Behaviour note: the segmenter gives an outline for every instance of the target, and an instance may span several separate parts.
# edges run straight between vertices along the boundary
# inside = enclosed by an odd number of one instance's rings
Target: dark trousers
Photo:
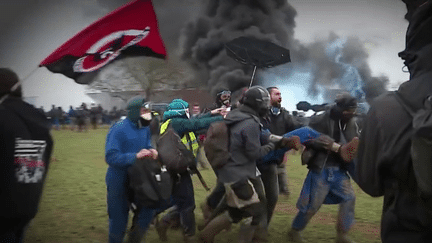
[[[12,219],[0,218],[0,223],[2,223],[2,229],[0,229],[0,242],[15,243],[19,243],[23,242],[24,237],[27,226],[30,221],[29,219]]]
[[[225,193],[225,188],[223,184],[223,183],[218,182],[216,186],[211,193],[207,198],[207,204],[213,209],[215,209],[223,197]]]
[[[175,178],[175,183],[172,196],[173,203],[177,208],[177,210],[174,210],[164,216],[161,220],[164,222],[169,224],[176,221],[180,216],[180,221],[182,226],[184,230],[185,235],[190,236],[195,235],[196,228],[194,210],[195,208],[194,191],[192,180],[188,171],[179,175]]]
[[[268,164],[270,165],[263,166],[259,166],[258,168],[261,174],[261,178],[263,183],[265,194],[267,202],[267,224],[269,224],[273,214],[276,205],[278,200],[279,192],[278,175],[278,171],[277,164]]]

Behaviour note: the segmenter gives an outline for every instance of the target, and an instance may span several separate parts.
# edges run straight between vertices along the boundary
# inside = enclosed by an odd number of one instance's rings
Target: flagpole
[[[251,80],[249,87],[250,89],[251,86],[255,75],[256,69],[257,66],[254,66],[254,68]]]
[[[28,74],[25,78],[21,80],[22,79],[18,79],[18,82],[13,85],[10,90],[11,94],[13,92],[21,86],[23,82],[29,78],[31,76],[37,71],[38,67],[35,68],[35,69],[30,72],[30,74]],[[7,94],[3,96],[0,100],[0,104],[2,104],[3,101],[9,97],[9,94]]]

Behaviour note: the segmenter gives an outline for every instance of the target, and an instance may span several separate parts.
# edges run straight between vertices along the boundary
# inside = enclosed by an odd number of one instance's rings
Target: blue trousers
[[[339,204],[339,212],[337,220],[337,227],[338,231],[347,232],[351,228],[354,223],[355,194],[350,181],[350,178],[345,170],[342,170],[338,167],[325,167],[321,173],[318,173],[310,170],[306,178],[299,198],[297,202],[298,213],[294,219],[292,224],[292,228],[299,231],[304,229],[309,221],[317,211],[318,211],[322,204]]]
[[[128,197],[124,183],[118,182],[108,179],[107,180],[107,201],[109,220],[109,243],[119,243],[123,241],[125,234],[128,221],[130,206],[128,199]],[[146,231],[154,216],[157,209],[147,208],[141,208],[138,215],[136,222],[134,226],[137,227],[139,231],[144,232]]]

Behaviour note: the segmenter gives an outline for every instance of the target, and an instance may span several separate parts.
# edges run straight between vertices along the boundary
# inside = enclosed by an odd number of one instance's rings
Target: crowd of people
[[[397,91],[389,91],[374,100],[367,115],[360,120],[356,115],[357,99],[347,93],[342,93],[320,113],[300,120],[281,107],[282,95],[277,87],[252,86],[244,89],[239,100],[231,101],[231,90],[225,89],[217,93],[215,105],[200,112],[197,104],[191,105],[181,99],[173,99],[163,114],[156,115],[152,110],[151,102],[141,97],[134,97],[127,102],[126,118],[112,124],[107,134],[105,150],[105,159],[108,165],[106,177],[110,243],[123,242],[127,229],[129,211],[133,209],[135,216],[127,242],[141,242],[152,221],[161,213],[166,212],[161,219],[156,220],[155,227],[161,241],[167,241],[167,232],[175,223],[182,229],[184,242],[215,242],[215,236],[234,225],[240,223],[237,242],[266,242],[274,210],[280,194],[289,194],[287,169],[283,167],[285,153],[290,150],[300,150],[302,162],[309,169],[296,204],[298,211],[286,232],[289,242],[304,242],[302,232],[323,204],[339,205],[336,227],[336,243],[354,242],[347,236],[355,221],[355,193],[351,184],[353,179],[370,196],[384,196],[380,238],[384,242],[432,242],[432,173],[431,159],[432,97],[430,57],[432,53],[432,2],[424,0],[402,0],[407,4],[409,25],[406,38],[406,49],[398,54],[404,59],[410,73],[410,80],[402,84]],[[22,242],[27,225],[36,214],[49,164],[53,143],[50,133],[51,125],[59,126],[65,112],[55,107],[47,114],[50,120],[39,110],[23,101],[17,75],[10,69],[0,68],[0,134],[1,180],[0,221],[4,226],[0,228],[0,242]],[[218,122],[224,122],[228,131],[227,147],[229,155],[224,163],[212,168],[217,178],[216,186],[201,206],[205,223],[196,233],[194,186],[191,178],[196,171],[192,169],[180,173],[171,171],[173,186],[171,198],[158,206],[133,208],[134,202],[128,189],[128,168],[139,159],[147,158],[157,160],[161,153],[153,139],[171,128],[197,160],[201,146],[207,144],[206,129]],[[103,118],[103,109],[99,106],[91,116],[92,111],[84,106],[71,111],[87,110],[85,116],[93,125]],[[69,117],[77,118],[81,116],[76,114]]]
[[[88,131],[88,128],[97,129],[99,126],[106,125],[110,126],[119,120],[122,116],[126,116],[126,109],[118,109],[115,105],[110,111],[104,110],[100,104],[96,105],[97,104],[93,103],[89,106],[85,103],[83,103],[78,107],[69,106],[69,110],[63,110],[63,107],[53,105],[49,111],[45,111],[43,107],[40,107],[39,110],[44,113],[51,123],[53,129],[58,130],[65,128],[69,128],[72,130],[80,132],[84,131]]]
[[[167,110],[156,118],[151,109],[151,104],[142,97],[134,97],[127,104],[127,118],[113,125],[108,134],[106,144],[106,159],[109,166],[107,177],[110,242],[122,242],[126,231],[128,210],[127,169],[137,158],[158,156],[158,150],[150,137],[164,133],[168,126],[172,127],[186,145],[190,147],[195,159],[206,140],[205,132],[213,122],[224,121],[229,128],[229,157],[225,166],[213,170],[217,177],[217,185],[201,206],[206,224],[198,234],[196,233],[194,188],[192,183],[190,171],[180,173],[172,172],[174,182],[171,200],[162,204],[161,208],[140,208],[138,218],[130,232],[129,239],[141,239],[153,218],[167,209],[171,208],[161,219],[156,220],[156,229],[161,241],[166,241],[168,237],[167,232],[173,225],[180,225],[183,230],[184,242],[213,242],[216,234],[231,227],[232,223],[243,222],[239,235],[239,242],[249,242],[267,239],[267,231],[280,193],[286,194],[286,190],[278,189],[287,185],[287,175],[280,176],[281,167],[286,173],[286,168],[282,167],[284,154],[290,149],[300,150],[304,144],[312,158],[307,163],[310,170],[307,181],[315,180],[315,183],[305,183],[298,205],[300,211],[289,234],[291,241],[302,242],[300,232],[323,203],[341,204],[340,221],[337,226],[339,242],[351,242],[346,234],[354,222],[354,196],[348,173],[348,165],[354,158],[358,142],[358,127],[354,115],[357,103],[355,98],[347,94],[339,96],[334,106],[329,107],[328,111],[311,119],[308,127],[290,114],[281,105],[282,99],[280,90],[276,87],[263,88],[257,85],[246,90],[236,106],[231,106],[231,91],[224,89],[217,93],[215,105],[200,112],[196,103],[192,107],[192,113],[187,102],[181,99],[175,99],[167,106]],[[159,133],[152,132],[151,123],[156,120],[160,125]],[[334,176],[336,180],[326,183],[327,177],[323,176],[323,169],[326,175]],[[334,129],[336,123],[344,129]],[[314,197],[319,191],[320,197]],[[243,195],[249,191],[251,195]]]

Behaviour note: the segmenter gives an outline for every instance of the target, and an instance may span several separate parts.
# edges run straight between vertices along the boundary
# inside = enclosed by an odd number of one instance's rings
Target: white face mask
[[[185,113],[188,119],[190,118],[190,114],[189,109],[188,107],[185,111]]]
[[[152,119],[152,115],[151,112],[147,112],[142,114],[141,113],[141,118],[143,118],[145,120],[150,121]]]

